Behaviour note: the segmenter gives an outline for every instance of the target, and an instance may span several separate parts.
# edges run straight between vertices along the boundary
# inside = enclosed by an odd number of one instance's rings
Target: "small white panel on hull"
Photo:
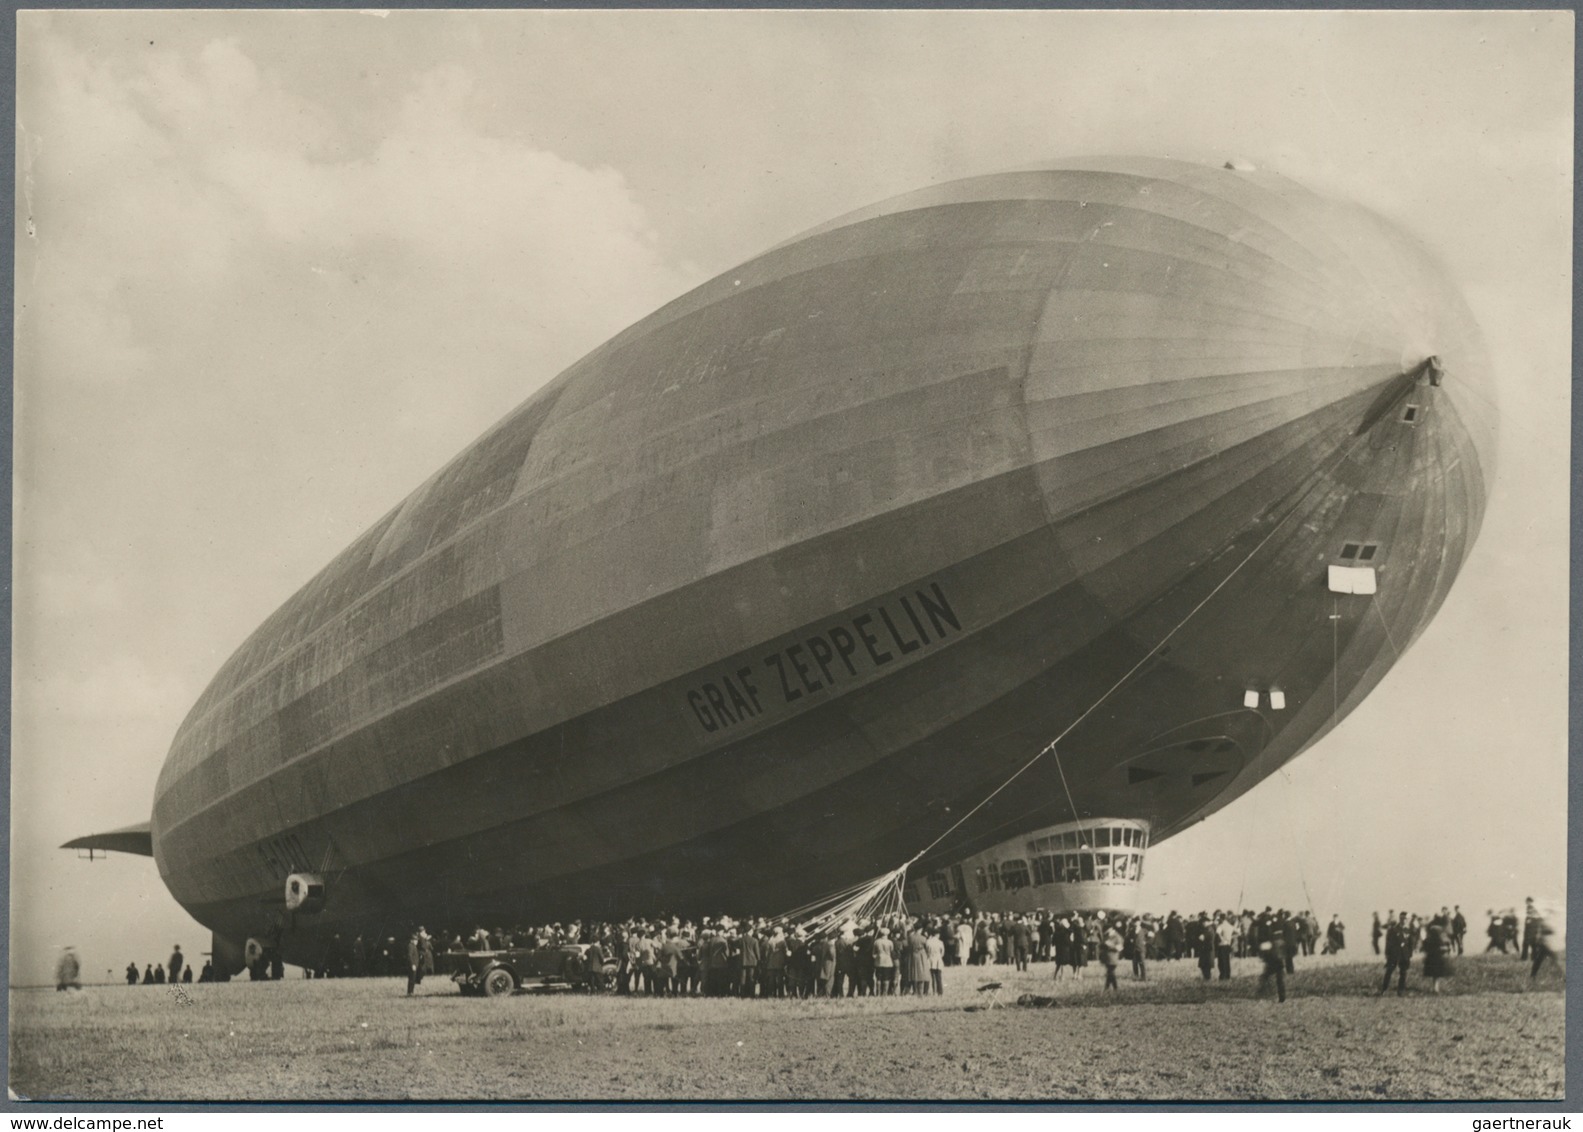
[[[1375,570],[1371,567],[1355,567],[1332,565],[1328,566],[1328,587],[1331,592],[1347,594],[1370,595],[1376,593],[1377,588]]]

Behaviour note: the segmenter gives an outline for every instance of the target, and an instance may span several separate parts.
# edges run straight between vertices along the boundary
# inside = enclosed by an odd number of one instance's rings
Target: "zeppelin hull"
[[[155,797],[155,855],[174,895],[217,931],[258,935],[262,917],[307,939],[338,924],[787,906],[906,861],[944,834],[923,865],[940,864],[1024,831],[1099,812],[1147,819],[1160,838],[1245,791],[1337,722],[1384,674],[1442,602],[1482,518],[1492,427],[1484,367],[1465,311],[1413,244],[1373,218],[1278,181],[1172,163],[1122,162],[961,182],[857,214],[764,255],[655,313],[557,378],[367,532],[257,631],[222,670],[179,731]],[[261,910],[289,872],[325,874],[330,903],[311,925]],[[1332,594],[1326,571],[1369,546],[1374,596]],[[1063,731],[1061,745],[958,828],[955,823]]]

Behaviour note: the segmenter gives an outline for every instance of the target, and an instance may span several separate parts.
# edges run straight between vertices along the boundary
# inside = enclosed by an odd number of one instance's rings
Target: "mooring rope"
[[[1212,600],[1255,557],[1301,508],[1306,499],[1342,465],[1373,430],[1369,429],[1355,436],[1331,466],[1318,475],[1271,528],[1213,589],[1151,647],[1121,676],[1053,739],[986,796],[898,868],[873,879],[851,887],[776,918],[808,924],[799,917],[814,909],[830,907],[831,901],[851,893],[872,894],[894,891],[898,905],[904,908],[901,890],[907,870],[934,849],[1047,754],[1056,752],[1056,765],[1076,822],[1081,832],[1081,823],[1061,766],[1057,745],[1117,691]],[[841,902],[839,909],[845,910],[863,903],[854,899]],[[1338,611],[1333,618],[1333,650],[1338,650],[1338,633],[1335,627]],[[827,912],[817,918],[827,926],[831,913]]]
[[[1385,632],[1387,640],[1391,647],[1395,657],[1398,661],[1401,655],[1400,651],[1395,642],[1388,623],[1385,618],[1378,602],[1377,601],[1369,603],[1375,610],[1378,617]]]

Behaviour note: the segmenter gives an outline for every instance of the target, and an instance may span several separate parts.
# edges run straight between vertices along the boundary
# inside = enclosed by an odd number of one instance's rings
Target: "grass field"
[[[500,1000],[464,999],[444,980],[431,979],[409,1000],[401,980],[295,981],[171,987],[90,987],[77,994],[31,989],[12,991],[9,1082],[16,1095],[37,1100],[584,1099],[700,1101],[714,1099],[1223,1099],[1404,1100],[1561,1099],[1564,1087],[1564,993],[1562,976],[1551,970],[1530,988],[1526,966],[1511,958],[1469,956],[1439,997],[1414,975],[1408,996],[1373,997],[1382,970],[1371,962],[1300,959],[1285,1005],[1255,998],[1257,962],[1240,960],[1232,982],[1203,984],[1190,961],[1154,964],[1147,983],[1123,976],[1120,995],[1103,996],[1095,967],[1081,982],[1054,983],[1048,963],[1021,975],[1005,967],[950,969],[942,997],[794,1002],[522,995]],[[1025,992],[1058,997],[1053,1008],[984,1009],[986,981],[1002,981],[1004,1003]]]

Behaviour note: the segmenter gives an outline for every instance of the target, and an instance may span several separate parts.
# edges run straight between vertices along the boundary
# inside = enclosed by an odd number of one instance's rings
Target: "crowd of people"
[[[1298,957],[1341,954],[1347,947],[1345,924],[1335,915],[1323,929],[1312,911],[1205,910],[1191,915],[1106,912],[962,913],[913,917],[900,912],[853,920],[817,933],[791,922],[763,918],[631,919],[620,923],[576,922],[431,933],[419,926],[404,940],[331,937],[321,966],[306,972],[311,977],[407,976],[409,992],[437,967],[436,956],[523,949],[574,948],[588,987],[622,994],[796,998],[942,994],[946,969],[963,966],[1028,968],[1032,962],[1052,962],[1054,979],[1081,978],[1092,965],[1104,968],[1104,989],[1119,991],[1118,968],[1127,963],[1135,980],[1147,980],[1150,962],[1195,960],[1203,980],[1230,980],[1233,958],[1261,959],[1260,995],[1272,987],[1281,1002]],[[1370,942],[1387,964],[1381,995],[1395,978],[1400,995],[1415,956],[1436,994],[1454,973],[1454,957],[1464,952],[1467,922],[1458,906],[1432,915],[1391,911],[1373,917]],[[1536,977],[1544,961],[1552,959],[1551,930],[1529,899],[1521,922],[1513,911],[1489,912],[1488,950],[1518,951]],[[127,966],[128,985],[195,981],[178,944],[166,965]],[[253,969],[254,978],[281,977],[279,960]],[[206,961],[196,982],[213,981],[213,966]]]
[[[911,990],[924,995],[937,985],[932,973],[956,966],[1012,965],[1025,970],[1031,962],[1054,962],[1057,979],[1099,962],[1108,933],[1119,935],[1118,957],[1132,962],[1134,976],[1145,979],[1149,961],[1194,958],[1229,979],[1231,958],[1253,955],[1261,942],[1279,933],[1288,955],[1335,954],[1345,949],[1345,929],[1338,917],[1323,931],[1313,914],[1266,908],[1263,912],[1204,911],[1192,916],[1108,912],[962,914],[914,917],[899,913],[849,922],[817,935],[791,923],[766,919],[631,920],[618,924],[569,922],[541,926],[412,933],[405,946],[393,935],[371,947],[360,935],[348,943],[332,937],[319,977],[402,974],[415,964],[432,971],[434,954],[582,945],[619,970],[617,990],[642,992],[716,993],[722,978],[735,988],[752,981],[755,994],[782,995],[802,985],[853,994]]]
[[[167,964],[152,963],[146,965],[140,975],[136,962],[128,962],[124,977],[127,985],[192,984],[195,980],[192,966],[188,964],[179,944],[175,944]],[[206,960],[195,981],[202,983],[214,981],[215,977],[212,962]]]
[[[580,945],[581,970],[606,973],[607,989],[626,994],[799,998],[942,993],[947,967],[1007,965],[1024,971],[1034,962],[1054,962],[1054,978],[1080,978],[1091,964],[1105,967],[1105,988],[1118,989],[1116,966],[1129,961],[1134,979],[1147,979],[1149,962],[1196,959],[1204,979],[1232,977],[1231,959],[1257,955],[1278,960],[1266,976],[1282,999],[1295,956],[1342,953],[1346,946],[1345,927],[1337,916],[1323,930],[1314,914],[1267,908],[1262,912],[1222,910],[1185,916],[1105,912],[961,914],[913,917],[898,913],[847,922],[822,933],[812,933],[793,923],[766,919],[630,920],[619,924],[570,922],[527,927],[442,931],[433,936],[420,926],[403,946],[394,936],[369,949],[360,936],[347,946],[333,939],[321,975],[407,974],[409,992],[435,969],[435,955]]]
[[[1384,995],[1396,973],[1398,994],[1405,993],[1407,972],[1415,955],[1422,955],[1422,975],[1431,981],[1432,992],[1439,993],[1442,983],[1454,974],[1454,957],[1464,954],[1468,923],[1459,906],[1442,907],[1438,914],[1423,916],[1390,910],[1383,923],[1375,912],[1371,936],[1375,953],[1384,955],[1387,970],[1379,992]],[[1514,909],[1486,912],[1488,920],[1486,954],[1494,950],[1507,955],[1509,946],[1522,960],[1531,962],[1530,979],[1537,977],[1545,961],[1556,962],[1551,943],[1555,930],[1538,911],[1532,897],[1527,899],[1521,922]]]

